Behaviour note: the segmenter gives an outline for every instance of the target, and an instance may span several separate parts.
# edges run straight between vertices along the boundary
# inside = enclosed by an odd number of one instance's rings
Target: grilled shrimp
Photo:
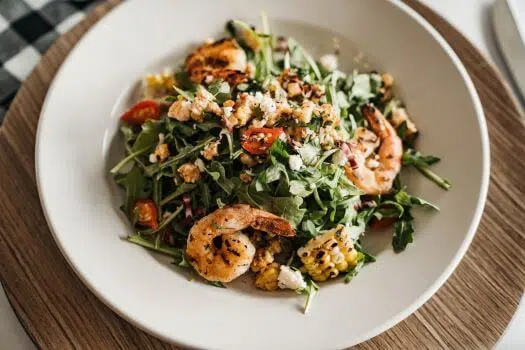
[[[369,132],[364,131],[360,131],[361,135],[351,144],[352,152],[355,157],[355,162],[354,166],[346,166],[345,172],[349,179],[359,188],[368,194],[376,195],[386,193],[391,190],[394,180],[401,168],[401,162],[403,151],[402,142],[393,126],[389,122],[380,111],[370,104],[362,106],[362,113],[368,121],[373,132],[379,139],[380,143],[376,157],[373,157],[374,152],[369,151],[375,146],[376,142]]]
[[[200,220],[191,228],[187,242],[186,255],[190,263],[201,276],[210,281],[229,282],[246,272],[249,268],[255,254],[256,249],[248,236],[240,231],[250,227],[262,231],[288,237],[295,235],[295,231],[287,220],[265,211],[253,208],[244,204],[235,205],[218,209]]]
[[[227,81],[234,86],[248,79],[245,73],[247,66],[247,60],[245,52],[237,43],[234,39],[225,39],[209,44],[204,44],[186,58],[185,67],[191,81],[198,84],[204,82],[209,83],[208,78],[210,75],[212,81],[216,79],[222,79]]]

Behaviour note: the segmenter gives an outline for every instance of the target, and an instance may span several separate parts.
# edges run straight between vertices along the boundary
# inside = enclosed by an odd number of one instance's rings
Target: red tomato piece
[[[255,155],[259,155],[267,153],[270,148],[278,137],[279,137],[283,130],[282,128],[249,128],[243,135],[242,147],[250,153]]]
[[[160,107],[158,103],[152,100],[145,100],[140,102],[135,105],[121,116],[121,120],[136,125],[142,125],[145,121],[150,120],[159,120],[161,112]]]
[[[158,229],[157,214],[157,209],[155,203],[150,199],[140,199],[135,202],[133,209],[133,214],[137,216],[138,220],[137,223],[142,226],[148,227],[154,229]]]

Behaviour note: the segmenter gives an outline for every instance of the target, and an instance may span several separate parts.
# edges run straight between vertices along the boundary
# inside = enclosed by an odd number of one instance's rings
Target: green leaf
[[[167,123],[167,127],[170,132],[178,136],[181,136],[190,137],[196,134],[198,132],[195,129],[186,123],[183,123],[179,121],[169,118],[167,118],[166,123]]]
[[[259,51],[262,44],[262,40],[256,32],[252,29],[250,25],[244,22],[237,20],[232,20],[227,23],[226,27],[232,36],[236,39],[238,43],[244,47],[249,49],[255,52]]]
[[[311,306],[313,299],[313,298],[319,289],[319,287],[314,281],[307,277],[308,278],[305,278],[307,286],[307,287],[302,290],[298,291],[302,294],[307,296],[307,298],[303,311],[304,314],[307,314]]]
[[[359,273],[360,269],[364,266],[365,262],[365,257],[363,253],[359,252],[358,253],[358,263],[345,274],[344,278],[344,282],[346,283],[350,283],[355,276]]]
[[[137,136],[132,126],[128,124],[123,124],[125,123],[121,124],[120,129],[121,132],[124,137],[125,141],[128,142],[135,140]]]
[[[384,217],[395,217],[399,218],[403,216],[404,212],[404,207],[400,204],[399,203],[394,201],[387,200],[383,202],[376,208],[373,215],[379,220],[380,220]]]
[[[218,173],[220,177],[216,178],[218,177],[212,175],[213,180],[229,195],[233,192],[234,187],[235,187],[233,182],[229,179],[226,176],[225,168],[218,161],[214,161],[210,163],[209,169],[210,173]]]
[[[128,215],[131,215],[130,211],[134,203],[138,199],[148,198],[151,194],[152,185],[150,180],[146,178],[138,167],[135,167],[129,171],[129,172],[119,179],[117,183],[121,186],[126,190],[126,199],[125,210]]]
[[[316,237],[318,233],[318,231],[314,223],[310,220],[303,220],[301,225],[302,227],[302,231],[309,234],[311,238]]]
[[[355,249],[362,254],[363,254],[363,259],[365,263],[374,262],[376,261],[376,257],[364,251],[360,244],[357,241],[354,245]]]
[[[290,37],[288,39],[288,43],[289,51],[293,54],[295,53],[302,57],[307,64],[315,75],[315,76],[318,80],[322,80],[322,75],[314,59],[307,52],[294,38]]]
[[[160,202],[161,206],[166,204],[186,193],[187,193],[193,190],[197,187],[197,184],[187,183],[182,183],[174,192],[167,196]]]
[[[139,234],[134,234],[134,235],[127,237],[127,241],[139,245],[148,249],[172,256],[176,259],[183,259],[181,258],[184,254],[184,250],[180,248],[176,248],[165,244],[159,243],[161,244],[155,244],[155,242],[148,240],[144,238]]]
[[[297,196],[289,197],[276,197],[266,196],[263,200],[261,204],[264,209],[279,216],[280,216],[289,221],[292,226],[295,227],[301,222],[306,211],[306,209],[300,208],[303,203],[303,199]]]
[[[394,233],[392,243],[394,251],[397,253],[401,252],[405,250],[408,244],[413,242],[413,234],[414,232],[411,218],[410,219],[402,220],[395,223],[394,229]]]
[[[204,206],[204,209],[205,213],[208,213],[211,205],[210,190],[208,184],[203,181],[199,181],[198,183],[200,191],[201,199],[202,202]]]
[[[287,150],[288,148],[286,143],[279,139],[276,139],[270,148],[269,151],[270,156],[271,156],[282,162],[287,162],[290,156]]]
[[[124,169],[129,162],[134,161],[135,161],[137,157],[147,152],[152,148],[149,147],[145,147],[131,153],[123,159],[110,170],[110,173],[114,175],[117,174]]]
[[[142,124],[142,130],[139,134],[131,149],[132,152],[136,152],[141,149],[148,148],[152,148],[156,146],[159,140],[158,138],[158,134],[163,131],[163,123],[156,121],[149,120]]]
[[[297,180],[291,180],[290,183],[289,192],[293,195],[299,196],[304,198],[312,194],[313,193],[313,189],[309,186],[309,184],[303,181]]]
[[[317,158],[320,153],[320,149],[311,144],[304,144],[303,146],[299,147],[296,148],[297,153],[300,155],[305,165],[313,165]]]
[[[216,281],[207,281],[206,283],[212,286],[220,288],[226,288],[226,287],[222,282]]]
[[[394,197],[396,202],[404,206],[408,206],[410,207],[414,205],[428,206],[429,207],[435,210],[439,211],[439,207],[421,198],[414,196],[409,195],[408,193],[402,190],[401,190],[396,193]]]
[[[196,127],[201,130],[207,132],[215,128],[222,128],[222,125],[217,121],[212,121],[205,121],[201,123],[196,123]]]
[[[173,86],[173,87],[178,94],[182,96],[187,100],[189,101],[193,101],[194,100],[194,96],[193,93],[189,92],[190,91],[185,91],[176,86]]]
[[[402,160],[403,160],[403,165],[411,165],[415,167],[419,172],[442,188],[447,190],[451,187],[451,183],[447,180],[441,177],[429,169],[430,165],[437,163],[440,159],[434,156],[423,156],[418,152],[412,149],[409,149],[404,152]]]
[[[149,229],[141,231],[139,233],[147,235],[151,235],[161,231],[169,224],[181,213],[185,206],[181,205],[175,210],[175,211],[168,216],[164,218],[156,229]]]
[[[207,144],[215,140],[215,137],[210,137],[192,146],[188,146],[181,148],[179,152],[176,156],[170,157],[165,162],[153,164],[145,168],[145,172],[150,176],[161,170],[165,168],[174,166],[184,159],[188,157],[201,150]]]

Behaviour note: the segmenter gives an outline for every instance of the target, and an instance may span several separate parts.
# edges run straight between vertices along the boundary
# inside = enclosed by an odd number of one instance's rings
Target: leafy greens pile
[[[131,242],[174,256],[176,265],[187,266],[183,251],[189,230],[195,220],[229,204],[245,203],[278,215],[288,220],[297,231],[295,250],[310,239],[340,224],[344,225],[352,235],[360,255],[360,263],[346,274],[345,281],[349,282],[355,276],[362,264],[376,260],[360,248],[360,237],[370,223],[393,223],[393,249],[401,253],[412,240],[414,232],[412,210],[417,205],[439,210],[435,206],[420,198],[410,195],[397,177],[392,193],[380,196],[366,195],[349,180],[340,162],[341,152],[339,147],[323,147],[317,137],[323,124],[322,118],[315,116],[309,124],[294,123],[308,128],[312,132],[300,145],[276,139],[264,156],[257,156],[257,164],[248,168],[240,160],[243,153],[241,129],[227,129],[214,113],[205,113],[204,121],[191,121],[182,122],[167,116],[167,110],[163,109],[159,119],[146,121],[140,126],[122,122],[120,127],[127,154],[111,171],[117,184],[125,190],[126,198],[122,208],[136,230],[136,234],[128,238]],[[263,21],[263,31],[259,34],[243,22],[230,21],[227,28],[243,47],[256,68],[254,78],[235,86],[220,81],[204,86],[193,85],[184,70],[174,74],[177,85],[170,95],[163,96],[160,103],[168,104],[181,98],[192,101],[199,88],[205,88],[219,104],[227,100],[236,100],[241,93],[265,92],[273,80],[286,69],[295,69],[301,81],[321,86],[327,91],[320,101],[333,105],[341,121],[339,132],[350,138],[358,127],[367,127],[367,122],[361,111],[361,106],[371,102],[389,119],[394,106],[400,106],[401,102],[393,97],[387,99],[381,76],[375,72],[346,74],[337,70],[329,71],[316,62],[294,38],[288,38],[286,52],[277,50],[277,38],[270,34],[267,21]],[[403,166],[413,167],[444,189],[449,189],[450,183],[433,172],[430,167],[439,161],[438,157],[422,155],[414,149],[415,134],[407,134],[406,122],[396,129],[404,144]],[[155,205],[159,222],[156,227],[141,227],[132,205],[142,199],[151,199]],[[202,172],[199,180],[193,183],[184,181],[177,170],[183,164],[201,162]],[[160,141],[168,145],[170,154],[164,161],[151,163],[149,157]],[[201,153],[209,143],[219,141],[217,156],[210,160],[203,160]],[[246,43],[250,35],[262,48],[255,53]],[[301,169],[292,166],[291,156],[301,158]],[[290,124],[290,120],[281,120],[274,126],[286,129]]]

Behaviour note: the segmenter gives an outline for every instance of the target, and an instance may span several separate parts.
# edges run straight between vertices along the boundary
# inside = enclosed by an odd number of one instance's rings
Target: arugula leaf
[[[319,148],[314,146],[311,144],[304,144],[303,146],[297,147],[296,148],[297,153],[300,155],[305,165],[312,165],[316,160],[320,152]]]
[[[172,263],[178,266],[186,268],[190,268],[191,266],[187,260],[183,249],[180,250],[180,255],[174,257],[174,259]]]
[[[262,201],[261,205],[263,209],[282,217],[290,222],[293,227],[297,227],[297,225],[301,222],[306,211],[306,209],[300,208],[303,203],[303,199],[297,196],[287,197],[273,197],[268,195],[266,196],[258,196]]]
[[[173,134],[174,130],[180,136],[190,137],[196,134],[198,132],[197,131],[186,123],[183,123],[176,120],[170,118],[166,118],[166,122],[168,131]]]
[[[158,163],[150,165],[145,168],[145,173],[151,176],[157,172],[165,168],[175,165],[180,161],[188,157],[201,150],[207,144],[215,140],[215,137],[210,137],[198,143],[194,146],[186,146],[180,149],[179,153],[175,156],[170,158],[162,163]]]
[[[357,264],[346,273],[344,277],[344,282],[346,283],[350,283],[355,276],[357,276],[358,273],[365,263],[365,257],[363,253],[359,252],[358,253]]]
[[[129,142],[135,140],[137,136],[134,130],[133,126],[130,126],[132,125],[122,123],[120,127],[120,130],[126,142]]]
[[[394,229],[394,233],[392,243],[394,251],[397,253],[401,252],[405,250],[408,244],[413,242],[413,235],[414,231],[411,219],[405,219],[399,221],[395,223]]]
[[[219,177],[217,179],[216,174],[212,175],[213,180],[229,195],[234,191],[235,186],[231,179],[228,179],[226,175],[224,167],[217,161],[212,161],[209,167],[210,173],[210,174],[214,173],[218,173]]]
[[[215,128],[222,128],[222,125],[217,121],[211,120],[209,121],[205,120],[204,122],[198,123],[195,124],[197,128],[205,132],[207,132]]]
[[[163,127],[163,123],[158,121],[148,120],[142,126],[142,130],[139,134],[131,149],[132,152],[136,152],[141,149],[146,148],[151,148],[155,147],[158,142],[158,134],[162,131]]]
[[[303,198],[308,196],[312,194],[313,192],[313,188],[309,186],[308,182],[297,180],[291,180],[290,183],[289,192],[293,195],[295,195]]]
[[[208,213],[211,205],[210,190],[208,184],[203,181],[199,181],[198,183],[201,197],[204,208],[205,213]]]
[[[360,244],[357,241],[354,245],[357,251],[363,254],[363,258],[365,263],[374,262],[376,261],[376,257],[364,251]]]
[[[226,287],[222,282],[216,281],[207,281],[206,283],[212,286],[220,288],[226,288]]]
[[[303,220],[302,223],[301,227],[303,232],[308,233],[310,237],[308,238],[312,238],[317,236],[318,232],[317,228],[316,228],[314,223],[310,220]]]
[[[185,206],[181,205],[175,210],[175,211],[163,219],[160,223],[156,229],[150,229],[139,231],[139,233],[147,235],[150,235],[155,233],[160,232],[169,224],[181,213]]]
[[[320,80],[322,79],[322,75],[315,61],[297,41],[293,38],[289,36],[288,43],[289,51],[296,56],[300,56],[307,63],[317,79]]]
[[[288,175],[286,169],[284,165],[280,163],[278,163],[271,166],[265,171],[266,173],[266,183],[270,183],[281,180],[281,175],[282,173],[284,177],[287,182],[288,182]]]
[[[272,145],[269,150],[269,155],[273,158],[281,161],[282,162],[287,162],[290,156],[287,150],[287,144],[281,140],[277,138]]]
[[[424,156],[419,153],[413,149],[409,149],[404,152],[402,160],[403,160],[403,165],[411,165],[413,166],[426,177],[435,183],[443,189],[447,190],[451,187],[451,183],[447,180],[441,177],[429,169],[430,165],[437,163],[440,159],[434,156]]]
[[[439,211],[441,209],[435,205],[421,198],[414,196],[413,196],[402,190],[401,190],[396,193],[394,197],[396,202],[404,206],[410,206],[408,207],[415,205],[427,206],[435,210]]]
[[[307,277],[305,279],[307,284],[306,288],[303,289],[298,291],[300,293],[306,296],[308,298],[307,299],[304,306],[303,313],[307,314],[311,306],[313,299],[313,298],[319,289],[319,287],[311,278]]]
[[[123,187],[126,191],[126,198],[125,211],[129,216],[132,207],[137,199],[147,198],[150,196],[152,187],[151,180],[146,178],[142,173],[138,167],[133,167],[129,172],[119,179],[117,180],[117,184]]]
[[[189,101],[193,101],[194,100],[194,96],[192,92],[188,91],[185,91],[181,89],[176,86],[173,86],[174,90],[180,95],[184,97],[185,99]]]
[[[399,218],[403,216],[405,208],[399,203],[394,201],[386,200],[379,204],[375,211],[373,215],[380,221],[383,217],[395,217]]]
[[[178,262],[178,260],[182,261],[182,256],[184,256],[184,251],[180,248],[176,248],[162,243],[156,244],[153,242],[144,238],[139,234],[135,234],[126,238],[126,240],[130,242],[141,246],[149,249],[155,251],[174,257]]]
[[[122,171],[126,166],[129,162],[138,160],[135,158],[145,153],[151,149],[149,146],[137,150],[137,151],[131,153],[123,159],[110,170],[110,173],[114,175]]]
[[[184,194],[193,190],[197,187],[197,184],[188,183],[184,182],[179,186],[177,188],[174,192],[167,196],[162,200],[161,199],[160,205],[162,206],[170,202],[176,198]]]

